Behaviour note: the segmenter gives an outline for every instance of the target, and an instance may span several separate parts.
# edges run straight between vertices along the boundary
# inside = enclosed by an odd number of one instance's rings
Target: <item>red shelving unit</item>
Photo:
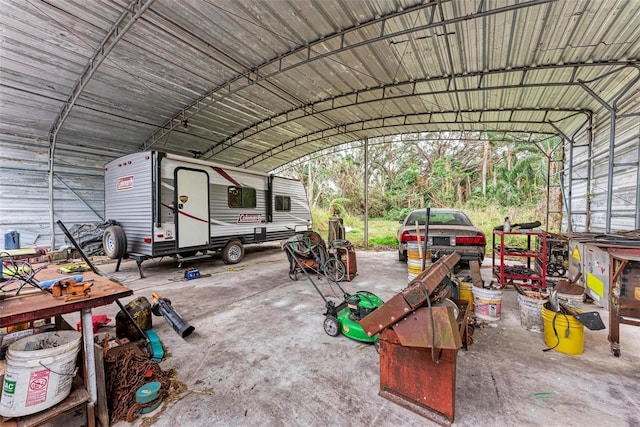
[[[546,289],[547,249],[546,239],[547,233],[541,230],[519,230],[506,232],[499,230],[494,230],[492,239],[493,249],[493,273],[500,284],[507,285],[517,284],[521,286],[542,289]],[[519,258],[527,265],[505,265],[505,258]],[[532,237],[537,237],[542,245],[539,251],[532,247]],[[526,236],[526,248],[521,240],[511,236]]]

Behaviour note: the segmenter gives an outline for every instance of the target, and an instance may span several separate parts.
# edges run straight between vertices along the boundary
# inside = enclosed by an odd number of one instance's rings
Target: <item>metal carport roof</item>
[[[98,149],[112,156],[149,148],[189,155],[264,171],[272,170],[303,155],[337,144],[385,135],[450,130],[495,130],[573,135],[588,125],[590,115],[605,109],[589,90],[609,103],[619,96],[624,110],[638,104],[637,88],[628,86],[639,74],[640,2],[636,1],[400,1],[354,0],[202,1],[143,0],[130,2],[105,0],[51,2],[31,1],[2,1],[2,132],[53,141],[58,149],[91,150]]]
[[[109,160],[138,150],[155,149],[262,171],[272,171],[292,161],[333,146],[376,138],[394,139],[398,135],[450,131],[459,139],[459,131],[494,131],[561,135],[567,148],[581,134],[588,152],[576,154],[577,167],[602,168],[591,160],[607,151],[590,154],[593,140],[609,138],[609,170],[601,196],[606,204],[606,231],[611,227],[614,157],[622,157],[618,164],[638,164],[640,100],[640,1],[486,0],[279,0],[275,1],[247,0],[89,0],[2,0],[0,43],[0,169],[11,172],[0,176],[3,185],[0,228],[29,225],[42,235],[42,203],[49,199],[51,236],[56,215],[78,223],[101,217],[101,167]],[[615,151],[616,119],[623,119],[621,148]],[[625,185],[621,200],[626,200],[633,184]],[[639,172],[625,170],[625,183]],[[573,167],[572,153],[567,151],[569,173]],[[592,175],[602,188],[602,172]],[[579,194],[589,194],[589,180]],[[58,198],[58,214],[52,202]]]

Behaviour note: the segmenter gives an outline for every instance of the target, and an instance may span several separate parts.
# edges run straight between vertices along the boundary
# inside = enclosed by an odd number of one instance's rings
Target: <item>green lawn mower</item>
[[[300,236],[295,236],[287,241],[283,246],[290,262],[290,268],[289,275],[292,280],[297,280],[298,273],[304,274],[325,302],[326,312],[325,311],[324,329],[327,334],[334,337],[341,333],[350,338],[362,342],[377,343],[377,335],[370,337],[364,331],[359,322],[364,317],[382,305],[383,301],[373,293],[366,291],[358,291],[354,294],[347,293],[339,283],[345,276],[345,267],[341,260],[328,254],[321,237],[314,232],[308,232]],[[343,301],[337,304],[324,296],[310,275],[309,271],[315,273],[317,277],[324,276],[330,283],[337,285],[343,296]]]
[[[342,289],[344,296],[344,300],[336,306],[334,302],[327,299],[320,293],[325,301],[326,306],[325,319],[323,324],[325,332],[331,336],[337,336],[341,333],[352,339],[363,342],[375,343],[377,340],[377,335],[370,337],[365,333],[359,322],[364,317],[382,305],[383,301],[378,297],[372,293],[367,291],[358,291],[352,295],[347,293],[336,283]]]

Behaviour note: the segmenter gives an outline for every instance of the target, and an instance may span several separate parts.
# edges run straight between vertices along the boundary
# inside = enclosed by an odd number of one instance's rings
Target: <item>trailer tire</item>
[[[103,234],[103,248],[106,255],[112,259],[120,259],[127,253],[127,242],[126,235],[121,226],[114,225],[106,228]]]
[[[245,252],[244,247],[239,240],[232,240],[227,243],[222,252],[222,259],[225,264],[236,264],[240,262],[243,258]]]

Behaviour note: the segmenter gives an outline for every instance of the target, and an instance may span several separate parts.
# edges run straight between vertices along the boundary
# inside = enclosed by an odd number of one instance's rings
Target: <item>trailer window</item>
[[[289,196],[280,196],[276,195],[275,198],[275,210],[278,211],[290,211],[291,209],[291,200]]]
[[[228,189],[228,206],[231,208],[256,208],[256,190],[252,188],[242,187],[237,187],[229,186]]]

